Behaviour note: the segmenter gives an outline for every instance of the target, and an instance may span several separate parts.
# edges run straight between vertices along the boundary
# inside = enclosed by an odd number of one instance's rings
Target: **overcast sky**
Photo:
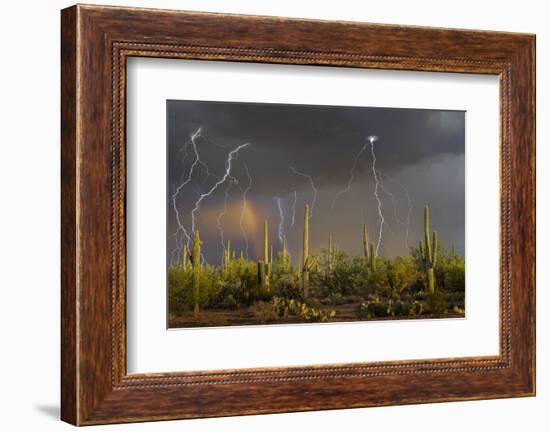
[[[232,249],[245,252],[247,238],[249,259],[261,259],[263,240],[263,220],[269,221],[270,241],[276,253],[280,248],[280,237],[285,236],[294,259],[300,259],[305,203],[313,209],[310,224],[310,250],[315,253],[327,245],[330,234],[341,248],[351,254],[362,253],[361,232],[363,223],[367,224],[371,240],[378,244],[381,221],[375,191],[372,150],[376,156],[375,167],[380,180],[378,191],[384,221],[378,254],[393,256],[408,253],[408,246],[416,246],[423,233],[423,206],[430,205],[432,228],[437,230],[442,240],[463,255],[465,236],[465,195],[464,168],[465,116],[463,111],[453,111],[271,104],[183,101],[169,100],[167,104],[167,150],[168,176],[167,199],[167,249],[170,256],[176,243],[174,233],[181,237],[183,230],[179,229],[172,199],[174,192],[191,177],[189,182],[178,190],[175,201],[181,224],[186,232],[191,232],[193,207],[201,200],[195,215],[195,227],[200,231],[205,259],[212,264],[220,262],[222,255],[221,239],[230,240]],[[236,152],[231,164],[230,176],[223,182],[229,153],[244,144],[249,144]],[[246,167],[252,179],[243,212],[243,194],[250,184]],[[367,139],[369,135],[379,136],[372,149]],[[200,128],[199,133],[191,146],[191,138]],[[196,162],[195,146],[201,162]]]

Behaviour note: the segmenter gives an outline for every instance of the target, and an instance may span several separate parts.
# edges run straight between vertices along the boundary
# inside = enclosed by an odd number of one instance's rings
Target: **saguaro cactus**
[[[193,274],[192,277],[193,299],[194,301],[194,314],[197,318],[199,313],[200,289],[200,284],[201,262],[201,246],[202,242],[200,239],[199,231],[196,229],[194,236],[193,242],[192,263]]]
[[[363,229],[363,236],[362,241],[363,239],[363,245],[364,257],[368,259],[369,257],[369,240],[367,226],[368,225],[364,224]]]
[[[266,285],[265,262],[261,260],[260,259],[257,263],[258,271],[258,283],[262,290],[266,290],[267,286]]]
[[[187,250],[187,246],[186,244],[183,248],[183,252],[182,269],[185,271],[187,269],[188,257]]]
[[[231,257],[230,250],[230,240],[227,241],[227,246],[224,252],[224,265],[226,269],[228,269],[230,264]]]
[[[375,246],[374,242],[370,242],[368,245],[368,252],[369,268],[371,272],[374,272],[376,268],[376,257]]]
[[[419,250],[426,273],[427,283],[429,292],[433,294],[435,290],[435,279],[434,270],[437,262],[438,246],[438,238],[436,230],[433,233],[431,243],[430,240],[430,227],[429,208],[427,205],[424,210],[424,231],[425,236],[424,243],[421,239],[419,244],[420,250]]]
[[[363,245],[364,256],[367,262],[368,262],[369,268],[371,272],[375,271],[376,261],[376,256],[375,245],[373,242],[369,242],[368,230],[366,224],[364,224],[363,229],[363,235],[362,239]]]
[[[270,285],[271,267],[269,251],[268,232],[268,222],[266,219],[264,222],[264,260],[258,261],[258,276],[260,281],[260,285],[264,290],[269,291],[270,289]],[[259,269],[261,265],[261,270]]]

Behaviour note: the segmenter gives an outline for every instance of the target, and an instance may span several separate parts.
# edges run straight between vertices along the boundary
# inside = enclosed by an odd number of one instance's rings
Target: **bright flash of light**
[[[280,197],[276,197],[275,199],[277,203],[279,215],[278,236],[280,242],[282,245],[283,240],[283,236],[284,216],[284,212],[282,206],[281,199]]]
[[[191,135],[189,144],[191,144],[195,155],[195,159],[190,168],[186,180],[177,187],[171,196],[172,206],[176,216],[177,228],[174,234],[176,239],[176,248],[178,257],[178,261],[183,245],[183,238],[179,240],[181,233],[187,241],[187,246],[191,239],[181,219],[179,210],[177,204],[177,198],[181,190],[192,181],[193,174],[196,167],[200,162],[200,157],[197,149],[196,140],[201,134],[201,129],[200,127]]]
[[[224,174],[206,193],[202,193],[197,200],[191,212],[191,229],[194,233],[196,221],[196,215],[200,208],[201,203],[215,192],[219,186],[223,184],[231,176],[232,162],[237,156],[240,150],[250,146],[249,142],[240,145],[233,150],[229,152],[226,162],[225,167],[226,169]]]
[[[382,242],[382,236],[384,225],[385,220],[382,211],[382,204],[381,200],[379,196],[379,180],[376,168],[376,157],[374,149],[374,144],[378,139],[378,137],[372,135],[367,137],[367,139],[370,143],[372,159],[372,167],[373,177],[375,182],[374,193],[375,198],[377,202],[377,208],[379,220],[379,226],[378,239],[376,247],[376,254],[378,255],[381,242]]]

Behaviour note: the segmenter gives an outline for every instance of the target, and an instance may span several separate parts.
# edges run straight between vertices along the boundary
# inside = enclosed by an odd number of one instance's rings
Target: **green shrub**
[[[376,317],[396,317],[394,316],[408,317],[421,315],[424,309],[423,304],[417,301],[410,302],[401,300],[383,299],[384,300],[377,299],[375,300],[368,301],[359,305],[357,309],[357,316],[361,319],[372,319]]]
[[[279,316],[275,310],[273,304],[269,302],[261,301],[256,301],[250,308],[250,310],[254,315],[257,320],[263,323],[267,323],[268,322],[278,320]]]
[[[292,274],[282,274],[275,282],[273,288],[273,292],[274,296],[276,296],[293,299],[301,299],[302,295],[302,290],[298,282],[297,282]]]

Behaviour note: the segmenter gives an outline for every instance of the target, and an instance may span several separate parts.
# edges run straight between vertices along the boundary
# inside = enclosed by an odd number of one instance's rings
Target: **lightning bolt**
[[[353,183],[355,175],[354,174],[355,169],[357,165],[357,163],[360,157],[366,150],[368,146],[368,143],[366,143],[355,156],[352,166],[350,170],[350,174],[348,182],[345,188],[337,192],[332,202],[331,206],[331,210],[333,209],[336,202],[339,196],[351,190],[351,187]]]
[[[247,204],[247,194],[250,189],[252,185],[252,178],[249,171],[247,164],[244,164],[245,169],[248,179],[248,185],[243,192],[241,212],[239,221],[242,234],[245,241],[245,253],[247,261],[249,257],[248,252],[249,243],[248,242],[248,238],[243,222]]]
[[[389,196],[392,202],[394,210],[394,217],[399,224],[404,228],[405,232],[405,245],[408,250],[408,244],[410,224],[410,218],[412,210],[412,203],[408,189],[400,182],[384,173],[379,171],[379,175],[384,177],[384,179],[389,181],[395,184],[402,189],[407,201],[407,214],[406,223],[398,218],[397,211],[397,205],[393,193],[389,192],[381,181],[381,187],[384,192]]]
[[[187,240],[188,245],[191,239],[180,217],[180,213],[177,204],[177,198],[181,190],[192,181],[192,177],[195,169],[201,160],[197,149],[196,140],[201,134],[201,129],[200,127],[190,136],[190,141],[185,146],[189,144],[192,145],[195,156],[195,159],[190,168],[187,176],[187,180],[181,183],[174,191],[171,197],[172,206],[176,216],[177,228],[174,234],[176,241],[176,248],[178,257],[178,261],[183,245],[183,237]],[[179,241],[178,239],[180,234],[184,235]]]
[[[381,190],[388,196],[392,203],[393,209],[393,213],[395,221],[406,230],[407,227],[405,223],[400,219],[398,215],[397,204],[394,194],[386,187],[384,182],[381,178],[383,177],[388,178],[388,176],[380,171],[378,171],[378,174],[380,181],[379,185]]]
[[[206,193],[202,193],[195,203],[195,205],[191,212],[191,229],[194,233],[195,230],[196,218],[196,213],[199,211],[202,201],[212,195],[217,189],[221,185],[231,176],[232,161],[237,157],[240,150],[249,146],[250,146],[249,142],[240,145],[233,150],[228,153],[228,155],[225,166],[226,170],[224,174]]]
[[[290,165],[289,166],[290,170],[295,174],[304,177],[308,179],[311,185],[314,194],[312,199],[309,217],[311,219],[313,215],[313,212],[318,193],[318,191],[311,176],[301,172],[297,171]]]
[[[276,197],[275,199],[277,203],[279,215],[278,236],[280,242],[282,245],[283,239],[283,232],[284,218],[284,214],[283,209],[281,203],[281,199],[280,197]]]
[[[185,175],[185,166],[188,155],[188,146],[191,145],[194,147],[194,151],[196,156],[198,155],[197,152],[196,142],[195,142],[198,137],[205,141],[214,145],[216,145],[208,140],[206,140],[202,134],[202,128],[199,128],[184,145],[178,152],[185,152],[181,162],[183,170],[180,180],[181,183]],[[199,158],[196,162],[205,169],[207,175],[204,181],[205,181],[211,176],[219,180],[219,177],[211,172],[210,171],[208,165]]]
[[[292,215],[291,223],[291,227],[293,227],[295,223],[296,208],[297,198],[297,191],[294,191],[293,193],[294,199],[293,197],[293,202],[291,207]]]
[[[376,158],[374,148],[374,142],[378,140],[378,136],[369,136],[367,138],[370,144],[371,149],[372,161],[372,167],[373,177],[375,182],[374,195],[376,199],[378,204],[377,209],[380,222],[379,223],[379,228],[378,239],[376,249],[376,254],[378,255],[379,250],[382,240],[382,236],[384,225],[385,220],[382,211],[382,203],[380,199],[378,191],[379,187],[379,179],[377,174],[376,165]]]
[[[407,249],[408,248],[408,244],[410,224],[410,219],[412,211],[412,201],[408,190],[401,182],[394,178],[388,176],[388,175],[384,174],[384,177],[402,189],[407,201],[408,207],[406,222],[406,237],[405,241]]]

